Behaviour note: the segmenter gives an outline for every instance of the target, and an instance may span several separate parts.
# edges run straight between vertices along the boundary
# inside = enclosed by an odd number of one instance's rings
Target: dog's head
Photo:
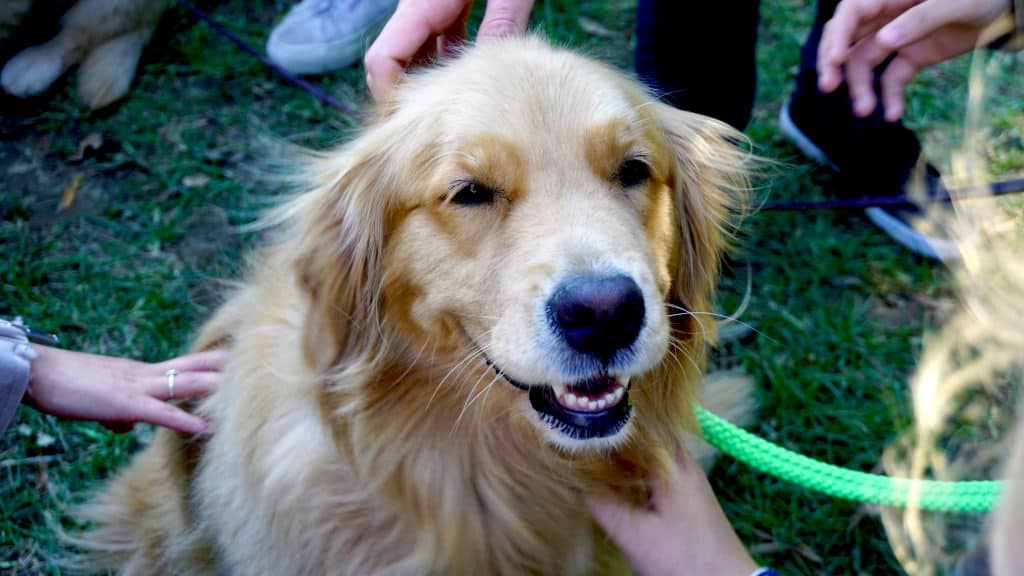
[[[306,324],[306,357],[320,369],[363,370],[387,361],[388,347],[403,339],[407,363],[444,365],[422,397],[423,404],[461,374],[472,374],[457,395],[464,409],[489,386],[503,389],[488,400],[499,401],[555,445],[573,450],[617,445],[630,434],[632,420],[664,420],[676,430],[687,414],[686,376],[692,381],[714,324],[705,318],[727,233],[729,206],[745,186],[744,152],[734,146],[738,134],[721,123],[660,104],[621,72],[534,39],[507,39],[473,47],[450,64],[407,77],[360,137],[318,163],[321,174],[315,193],[301,200],[309,222],[304,226],[299,271],[313,303]]]

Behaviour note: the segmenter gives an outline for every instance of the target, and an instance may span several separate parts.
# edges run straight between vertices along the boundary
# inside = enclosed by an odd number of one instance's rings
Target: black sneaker
[[[802,153],[840,175],[840,195],[857,198],[901,196],[931,198],[947,197],[948,193],[936,168],[921,161],[921,147],[914,133],[900,123],[886,122],[879,117],[863,119],[853,117],[845,94],[803,96],[799,90],[781,107],[779,119],[781,131]],[[936,226],[922,218],[923,212],[917,204],[910,201],[904,204],[866,208],[865,213],[868,219],[901,245],[920,255],[937,260],[950,260],[958,258],[957,246]],[[931,203],[943,210],[950,210],[949,203]]]

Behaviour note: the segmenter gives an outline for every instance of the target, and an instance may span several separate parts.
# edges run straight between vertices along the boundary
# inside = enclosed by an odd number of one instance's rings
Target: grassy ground
[[[61,334],[67,347],[157,361],[179,352],[216,300],[217,279],[233,276],[246,246],[259,239],[238,231],[279,193],[267,163],[287,141],[316,147],[345,137],[354,124],[288,85],[180,11],[171,10],[154,40],[129,98],[106,112],[88,113],[75,101],[72,81],[36,101],[0,101],[0,313],[17,311],[38,325]],[[954,297],[944,268],[915,258],[888,241],[856,213],[759,213],[748,219],[721,288],[723,310],[736,308],[751,281],[751,306],[743,318],[759,332],[720,351],[717,363],[741,366],[758,380],[763,407],[756,433],[815,457],[863,470],[875,469],[881,450],[909,424],[905,381],[926,334],[947,315]],[[115,435],[95,425],[61,422],[25,408],[0,441],[0,573],[59,573],[47,559],[58,551],[49,522],[68,522],[66,508],[119,466],[150,434],[141,426],[134,434]],[[759,558],[786,574],[900,574],[876,514],[855,505],[811,494],[723,459],[711,477],[730,517]],[[813,7],[803,0],[765,0],[762,7],[759,99],[749,132],[760,153],[787,163],[765,184],[772,199],[824,197],[828,179],[806,164],[780,137],[775,117],[789,90]],[[534,24],[556,39],[629,68],[633,2],[550,0],[534,9]],[[946,165],[963,123],[967,62],[960,61],[926,73],[912,92],[909,118],[939,162]],[[994,98],[991,115],[998,130],[992,153],[992,168],[1010,173],[1024,168],[1024,145],[1019,108],[1023,87],[1011,84]],[[211,13],[258,47],[285,3],[233,0],[210,8]],[[331,91],[354,102],[366,101],[359,68],[316,79]],[[1007,56],[996,74],[1019,79],[1023,62]],[[69,209],[57,209],[69,187],[76,195]]]

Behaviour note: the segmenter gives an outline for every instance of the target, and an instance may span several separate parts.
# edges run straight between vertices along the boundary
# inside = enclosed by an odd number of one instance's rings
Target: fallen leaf
[[[824,564],[823,559],[815,551],[805,544],[799,544],[796,548],[796,552],[801,556],[813,563],[820,565]]]
[[[768,532],[754,527],[754,533],[762,542],[752,545],[749,549],[751,553],[762,555],[772,554],[780,551],[783,549],[782,545],[775,540]]]
[[[182,183],[187,188],[195,188],[204,186],[210,182],[210,177],[201,173],[199,174],[188,175],[183,178]]]
[[[53,436],[48,434],[44,432],[39,432],[36,438],[36,442],[37,446],[41,448],[45,448],[50,446],[54,444],[56,440]]]
[[[36,489],[40,491],[44,489],[48,484],[49,477],[48,474],[48,465],[44,462],[40,464],[39,475],[37,479],[36,485]]]
[[[89,153],[100,149],[104,143],[104,139],[101,133],[94,132],[89,134],[79,141],[77,150],[75,154],[68,158],[68,162],[75,163],[80,162],[90,155]]]
[[[592,36],[603,38],[616,38],[619,34],[605,27],[596,21],[582,16],[578,21],[580,26],[584,31]]]
[[[74,203],[84,178],[84,174],[78,173],[73,176],[71,181],[64,190],[58,207],[58,212],[64,211]]]

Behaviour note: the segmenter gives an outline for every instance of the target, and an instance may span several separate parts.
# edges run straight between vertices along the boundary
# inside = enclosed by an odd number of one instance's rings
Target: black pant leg
[[[702,0],[698,1],[672,0],[639,0],[637,10],[637,44],[635,60],[637,74],[667,102],[681,109],[715,117],[743,130],[749,121],[756,91],[756,45],[759,16],[759,0]]]

